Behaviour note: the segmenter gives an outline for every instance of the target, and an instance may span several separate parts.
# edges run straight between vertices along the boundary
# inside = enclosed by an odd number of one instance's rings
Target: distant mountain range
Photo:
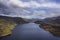
[[[56,17],[48,18],[44,19],[45,22],[50,23],[55,23],[60,24],[60,16]]]
[[[20,24],[29,23],[23,19],[25,18],[17,17],[12,17],[4,16],[0,16],[0,19],[3,19],[9,22],[13,22],[19,24]]]

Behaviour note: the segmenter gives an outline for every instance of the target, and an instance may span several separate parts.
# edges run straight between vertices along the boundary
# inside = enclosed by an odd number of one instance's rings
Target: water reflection
[[[49,26],[51,27],[47,26],[41,26],[39,27],[45,30],[50,32],[53,36],[60,37],[60,29],[55,27]]]
[[[31,23],[27,24],[17,25],[13,31],[12,35],[1,38],[1,40],[60,40],[60,38],[58,37],[53,36],[50,32],[43,30],[45,29],[39,28],[39,25],[34,23]]]

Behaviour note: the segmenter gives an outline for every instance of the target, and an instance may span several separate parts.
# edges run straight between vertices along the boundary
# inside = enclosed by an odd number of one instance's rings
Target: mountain
[[[60,24],[60,16],[56,17],[48,18],[44,19],[45,22],[49,23],[53,23],[56,24],[54,23]]]
[[[0,37],[5,36],[11,34],[13,29],[16,25],[20,24],[29,23],[23,19],[24,18],[16,17],[10,17],[4,16],[0,16]]]
[[[55,36],[60,37],[60,16],[56,17],[50,18],[47,18],[43,20],[38,20],[34,22],[41,25],[39,25],[40,27],[41,28],[42,28],[47,31],[48,31]]]

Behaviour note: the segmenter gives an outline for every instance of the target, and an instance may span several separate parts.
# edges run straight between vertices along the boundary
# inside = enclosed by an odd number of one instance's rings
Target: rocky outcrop
[[[25,21],[21,18],[16,17],[12,17],[0,16],[0,37],[5,36],[11,34],[13,29],[17,24],[20,24],[29,23]]]

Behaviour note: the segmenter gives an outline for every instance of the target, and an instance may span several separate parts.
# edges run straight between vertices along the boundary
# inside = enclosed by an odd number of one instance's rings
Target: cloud
[[[48,11],[48,12],[44,10],[36,11],[38,10],[34,11],[33,15],[31,15],[32,18],[36,18],[43,19],[49,17],[55,17],[60,16],[60,10],[59,12],[56,8],[56,10]]]
[[[42,19],[47,17],[51,17],[60,16],[60,4],[57,3],[51,0],[52,1],[48,0],[37,0],[39,1],[35,0],[31,0],[26,2],[27,1],[15,0],[0,0],[0,4],[2,4],[6,6],[7,8],[4,9],[0,8],[1,10],[0,11],[0,15],[10,16],[14,17],[18,17],[29,18],[38,18]],[[46,10],[47,8],[48,10],[49,11],[44,10],[45,7]],[[5,14],[3,13],[5,10]],[[35,9],[39,9],[39,12],[38,10]],[[40,10],[39,7],[40,8],[41,8]],[[24,8],[25,8],[25,9],[24,10]],[[43,9],[43,10],[41,10],[42,9]],[[4,10],[4,11],[3,12],[3,10]],[[7,14],[6,15],[6,13],[7,13]]]
[[[14,5],[25,8],[26,7],[36,8],[40,7],[44,7],[55,8],[60,8],[60,4],[58,4],[54,2],[47,2],[44,0],[39,0],[42,2],[40,3],[36,1],[30,0],[32,1],[24,2],[20,0],[1,0],[0,2],[4,2],[4,4],[9,5]]]

